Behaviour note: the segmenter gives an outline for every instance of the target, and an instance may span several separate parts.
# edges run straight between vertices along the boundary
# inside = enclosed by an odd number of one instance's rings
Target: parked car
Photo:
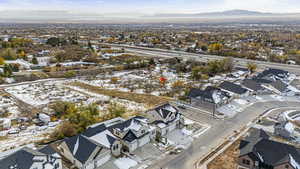
[[[183,105],[178,105],[180,106],[176,106],[181,109],[185,109],[187,108]]]
[[[183,148],[177,148],[171,151],[170,152],[169,154],[172,155],[176,155],[182,152],[183,150]]]
[[[18,134],[20,130],[17,128],[13,128],[15,129],[10,129],[8,132],[8,134]]]
[[[26,130],[27,128],[27,126],[23,125],[22,125],[18,128],[21,130]]]

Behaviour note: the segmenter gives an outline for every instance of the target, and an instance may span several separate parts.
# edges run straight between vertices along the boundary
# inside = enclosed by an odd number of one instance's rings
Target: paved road
[[[251,106],[231,119],[225,120],[218,120],[214,119],[210,116],[205,115],[195,111],[186,111],[182,113],[193,119],[197,119],[197,121],[202,121],[211,125],[211,128],[205,133],[195,140],[191,146],[184,152],[176,156],[172,156],[170,155],[148,168],[159,169],[193,169],[195,162],[206,155],[214,148],[215,148],[227,139],[234,131],[238,131],[262,114],[268,110],[275,108],[284,106],[291,107],[299,107],[299,102],[286,102],[284,103],[276,101],[273,102],[257,103]]]
[[[173,57],[183,58],[196,59],[196,60],[205,62],[209,60],[222,59],[226,57],[214,55],[207,55],[199,54],[184,52],[180,51],[168,50],[153,48],[149,48],[132,46],[126,45],[111,44],[107,44],[105,45],[110,45],[116,47],[121,47],[125,49],[126,51],[138,53],[152,56],[156,57],[175,58]],[[284,64],[269,62],[253,60],[238,58],[234,58],[236,65],[241,66],[246,66],[247,62],[252,62],[256,63],[259,67],[264,68],[266,67],[283,69],[294,73],[300,73],[300,66],[298,65],[292,65]]]

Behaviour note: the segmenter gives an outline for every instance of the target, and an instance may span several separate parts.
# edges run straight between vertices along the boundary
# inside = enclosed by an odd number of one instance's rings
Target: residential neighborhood
[[[188,1],[157,2],[133,1],[128,2],[81,0],[73,1],[59,0],[43,2],[32,0],[21,2],[0,0],[0,169],[300,169],[300,17],[296,2],[275,0],[276,2],[264,1],[242,2],[216,0],[210,2]],[[285,13],[284,7],[294,4]],[[231,9],[244,4],[243,9]],[[192,13],[201,9],[205,12]]]

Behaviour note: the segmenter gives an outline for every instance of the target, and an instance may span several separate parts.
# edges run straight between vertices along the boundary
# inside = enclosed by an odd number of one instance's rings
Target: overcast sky
[[[206,12],[221,11],[235,9],[253,10],[257,11],[268,12],[300,12],[300,0],[0,0],[0,10],[65,10],[73,12],[96,13],[131,13],[138,14],[169,13],[197,13]]]

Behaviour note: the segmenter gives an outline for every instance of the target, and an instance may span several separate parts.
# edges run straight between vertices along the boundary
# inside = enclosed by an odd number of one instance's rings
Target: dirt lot
[[[128,92],[118,91],[119,90],[106,89],[94,86],[79,82],[74,82],[69,85],[71,85],[76,86],[89,91],[92,92],[100,94],[127,100],[136,102],[137,103],[144,103],[150,106],[153,106],[161,104],[172,100],[171,98],[165,97],[156,96],[148,94],[140,94]]]
[[[237,167],[237,160],[239,153],[239,146],[240,140],[238,140],[235,142],[227,149],[221,154],[215,158],[212,162],[208,164],[207,168],[210,169],[236,169]]]

